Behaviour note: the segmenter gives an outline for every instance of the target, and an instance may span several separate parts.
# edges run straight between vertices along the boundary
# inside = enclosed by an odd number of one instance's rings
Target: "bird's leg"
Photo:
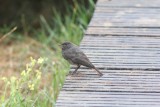
[[[72,75],[75,74],[80,67],[80,65],[77,65],[77,69],[76,67],[75,71],[72,72]]]

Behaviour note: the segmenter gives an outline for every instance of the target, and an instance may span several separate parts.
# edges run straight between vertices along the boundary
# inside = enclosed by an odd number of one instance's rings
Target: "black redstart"
[[[64,58],[65,59],[70,63],[76,65],[77,65],[77,67],[73,73],[71,74],[75,74],[80,67],[82,65],[90,68],[93,69],[98,72],[99,76],[102,76],[103,75],[90,61],[87,57],[82,51],[79,47],[69,42],[65,42],[61,44],[62,50],[62,55]]]

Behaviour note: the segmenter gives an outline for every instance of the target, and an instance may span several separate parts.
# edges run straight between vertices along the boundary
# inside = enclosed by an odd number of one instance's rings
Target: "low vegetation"
[[[74,1],[74,5],[68,7],[65,14],[60,13],[55,9],[53,9],[53,18],[51,22],[49,22],[42,16],[40,16],[41,28],[37,29],[32,28],[31,34],[27,29],[29,26],[23,27],[23,32],[15,32],[8,36],[0,43],[1,47],[0,48],[1,52],[0,55],[1,63],[0,74],[1,78],[0,83],[0,103],[2,107],[54,107],[58,94],[64,83],[65,77],[69,70],[69,65],[61,56],[61,52],[59,44],[65,41],[70,41],[76,44],[79,44],[83,36],[85,30],[88,24],[93,12],[94,4],[93,0],[89,0],[88,8],[83,5],[79,5],[77,1]],[[2,26],[4,27],[0,28],[1,35],[8,32],[12,28],[7,26]]]

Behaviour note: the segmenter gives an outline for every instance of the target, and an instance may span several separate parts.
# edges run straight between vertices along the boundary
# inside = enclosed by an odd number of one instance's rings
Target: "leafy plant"
[[[5,83],[5,89],[3,95],[1,95],[1,97],[0,102],[2,107],[29,107],[38,106],[42,107],[42,105],[47,107],[52,106],[54,106],[56,98],[57,94],[58,96],[59,88],[61,88],[63,82],[61,81],[64,81],[64,77],[66,73],[67,72],[62,70],[61,73],[57,72],[61,69],[59,68],[58,68],[57,64],[52,62],[52,68],[53,72],[52,77],[53,82],[51,88],[49,87],[41,87],[43,81],[42,80],[42,73],[45,72],[44,69],[45,64],[48,63],[48,59],[46,58],[40,58],[36,60],[31,57],[31,62],[27,64],[26,63],[26,68],[22,71],[20,77],[15,77],[13,76],[10,78],[3,77],[2,79]]]

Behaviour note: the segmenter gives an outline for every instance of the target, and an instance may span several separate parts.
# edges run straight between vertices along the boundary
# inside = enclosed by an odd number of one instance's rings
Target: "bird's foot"
[[[99,77],[102,77],[103,76],[102,72],[100,75],[99,73]]]

